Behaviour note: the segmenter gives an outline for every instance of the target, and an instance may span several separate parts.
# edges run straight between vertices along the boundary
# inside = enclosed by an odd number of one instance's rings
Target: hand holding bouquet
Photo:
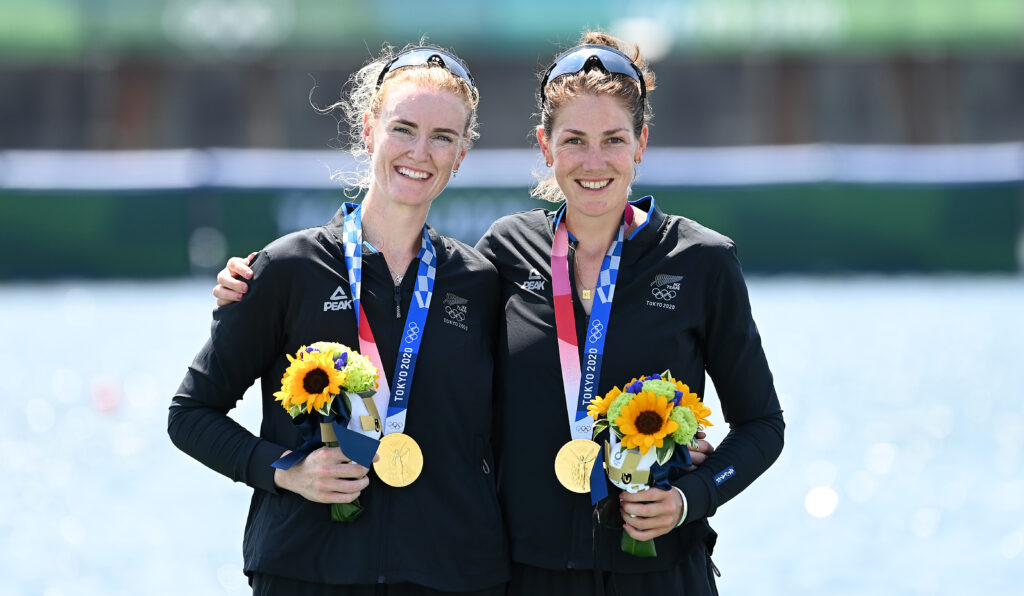
[[[338,447],[355,462],[369,468],[377,448],[380,422],[372,397],[377,386],[379,373],[366,357],[339,343],[329,342],[317,342],[307,347],[303,345],[294,356],[286,355],[290,363],[283,376],[281,390],[273,394],[299,426],[305,440],[302,446],[273,463],[274,467],[287,470],[321,446]],[[334,521],[352,521],[364,510],[357,499],[351,503],[332,503],[331,516]],[[353,413],[354,401],[368,414],[361,417],[365,434],[346,428]]]
[[[608,439],[604,444],[606,469],[609,478],[614,485],[630,493],[636,493],[654,486],[666,490],[670,488],[668,477],[670,470],[692,466],[688,448],[697,448],[696,433],[711,424],[707,419],[711,412],[688,386],[676,380],[667,372],[635,378],[620,391],[616,386],[604,396],[592,400],[587,412],[596,420],[593,437],[609,428]],[[650,557],[657,556],[653,540],[637,541],[623,531],[621,545],[623,551],[639,556]]]

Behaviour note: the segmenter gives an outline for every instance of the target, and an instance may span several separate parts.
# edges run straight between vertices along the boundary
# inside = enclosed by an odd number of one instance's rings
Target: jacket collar
[[[642,255],[652,246],[658,242],[660,235],[660,230],[666,219],[666,215],[657,206],[653,196],[649,195],[628,203],[647,213],[647,220],[626,239],[623,247],[622,260],[627,263],[636,261]],[[552,237],[558,224],[564,216],[566,206],[564,202],[559,208],[552,212],[549,221],[549,226]],[[569,237],[571,242],[577,241],[570,232]]]
[[[328,232],[332,235],[344,254],[344,218],[358,204],[346,202],[341,206],[327,225],[325,226]],[[442,236],[435,231],[429,224],[426,224],[427,230],[436,252],[439,263],[447,257],[447,250]]]

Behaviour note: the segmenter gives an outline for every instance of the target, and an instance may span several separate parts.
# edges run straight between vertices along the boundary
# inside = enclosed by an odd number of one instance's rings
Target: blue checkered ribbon
[[[422,232],[422,245],[417,257],[419,263],[413,298],[403,329],[395,371],[391,381],[391,389],[383,433],[404,432],[413,376],[432,297],[436,274],[437,254],[425,225]],[[369,321],[360,321],[361,268],[362,256],[361,206],[346,204],[348,211],[344,220],[345,254],[354,309],[357,317],[357,330],[360,323],[369,327]],[[378,350],[374,342],[364,346],[361,340],[361,351]],[[364,354],[374,362],[380,362],[379,355]]]

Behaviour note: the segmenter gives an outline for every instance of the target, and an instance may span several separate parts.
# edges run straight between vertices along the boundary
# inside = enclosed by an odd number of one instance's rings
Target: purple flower
[[[623,391],[625,393],[631,393],[635,395],[642,391],[643,381],[639,380],[627,386]]]
[[[653,374],[646,377],[645,380],[661,380],[662,378],[660,374]]]
[[[334,360],[336,370],[343,370],[347,364],[348,356],[348,352],[343,352]]]
[[[312,347],[307,347],[305,351],[307,353],[312,353],[317,352],[319,351]]]
[[[677,390],[675,391],[674,404],[678,406],[683,395],[682,391]]]

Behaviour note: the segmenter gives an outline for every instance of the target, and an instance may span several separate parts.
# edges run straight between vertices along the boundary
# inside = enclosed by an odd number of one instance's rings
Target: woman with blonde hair
[[[171,404],[167,431],[179,448],[215,470],[254,489],[244,537],[244,568],[256,594],[319,595],[409,595],[453,593],[489,596],[503,593],[508,574],[508,560],[493,476],[491,401],[495,323],[499,316],[495,268],[470,247],[437,234],[425,221],[431,204],[457,171],[476,134],[477,89],[466,65],[456,55],[436,47],[416,46],[393,55],[390,50],[352,76],[349,96],[336,106],[345,112],[351,130],[353,153],[367,163],[362,204],[344,204],[330,223],[278,238],[253,257],[247,300],[215,310],[210,339],[197,355]],[[403,434],[404,446],[420,453],[422,473],[408,486],[352,461],[337,447],[320,447],[287,469],[271,464],[305,442],[286,411],[274,400],[290,355],[318,341],[340,342],[379,362],[381,387],[368,414],[348,421],[350,430],[383,430],[383,440]],[[257,437],[226,415],[256,378],[262,381],[263,421]],[[331,503],[352,503],[357,497],[365,509],[354,521],[332,522]],[[445,309],[455,303],[460,307],[459,325],[450,324]],[[458,373],[450,368],[457,353]]]

